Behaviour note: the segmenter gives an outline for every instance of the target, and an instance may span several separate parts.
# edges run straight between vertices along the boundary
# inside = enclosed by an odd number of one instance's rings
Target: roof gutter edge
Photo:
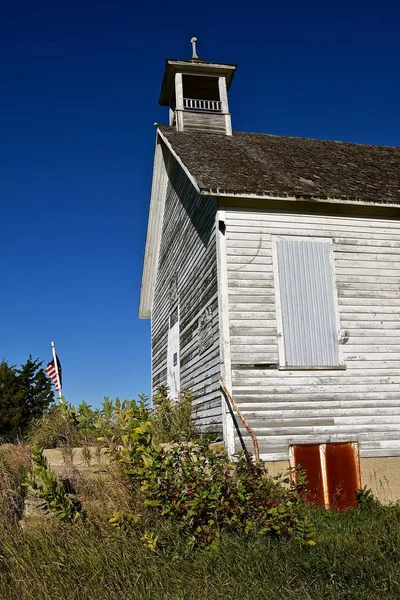
[[[301,200],[316,203],[352,204],[370,206],[382,206],[398,208],[400,207],[400,201],[371,201],[354,198],[346,198],[326,196],[299,195],[264,193],[254,193],[232,192],[216,189],[200,189],[200,195],[227,198],[259,199],[268,200],[293,202]]]

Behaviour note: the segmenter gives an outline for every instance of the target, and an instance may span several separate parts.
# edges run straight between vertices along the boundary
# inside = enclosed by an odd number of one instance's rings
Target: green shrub
[[[53,511],[59,520],[70,522],[82,516],[79,505],[64,488],[62,484],[58,482],[56,474],[50,467],[46,458],[43,454],[43,448],[34,444],[31,449],[32,455],[33,467],[33,471],[28,477],[25,485],[30,487],[38,498],[42,498],[48,509]]]
[[[365,510],[372,507],[377,502],[371,490],[366,486],[364,486],[357,491],[357,505],[360,510]]]
[[[159,442],[170,442],[195,439],[199,437],[193,418],[193,408],[190,392],[183,393],[178,401],[169,399],[166,388],[160,387],[153,399],[153,410],[149,406],[149,399],[143,395],[139,395],[139,400],[127,400],[121,401],[118,397],[114,402],[106,396],[99,408],[94,409],[84,401],[78,407],[74,407],[65,401],[50,407],[41,418],[35,421],[31,427],[30,442],[46,448],[87,446],[100,444],[113,447],[121,443],[121,437],[136,423],[152,419],[152,434],[154,439]]]
[[[332,515],[314,507],[306,507],[308,518],[318,531],[317,544],[313,546],[301,545],[293,537],[286,539],[262,536],[221,533],[217,552],[202,548],[185,555],[186,538],[181,529],[169,522],[159,523],[156,553],[146,546],[140,538],[112,528],[99,528],[87,523],[73,526],[45,521],[29,529],[12,528],[0,521],[0,597],[4,600],[128,600],[397,600],[400,596],[400,554],[399,523],[395,506]]]
[[[46,448],[71,447],[94,445],[113,446],[121,443],[121,437],[129,427],[131,416],[142,420],[148,418],[149,410],[147,406],[149,400],[144,396],[139,396],[139,401],[129,400],[120,401],[118,397],[114,402],[105,396],[100,408],[94,409],[84,401],[76,408],[64,401],[52,406],[41,418],[34,423],[31,429],[30,442]]]
[[[168,395],[168,390],[164,387],[160,387],[153,398],[153,410],[151,414],[153,437],[159,443],[167,442],[188,441],[197,439],[200,437],[195,424],[193,407],[191,394],[188,392],[183,392],[178,400],[171,400]]]
[[[304,522],[301,514],[302,504],[294,486],[284,487],[281,482],[273,480],[262,463],[254,464],[248,456],[241,456],[235,464],[229,462],[225,454],[213,452],[205,440],[172,442],[160,444],[153,436],[153,419],[131,422],[131,430],[121,437],[123,445],[116,454],[131,480],[134,492],[140,496],[145,506],[159,514],[163,519],[170,520],[179,525],[187,537],[187,550],[197,546],[217,546],[221,531],[248,535],[252,533],[284,537],[293,535],[303,543],[313,544],[314,530]],[[158,425],[162,420],[163,407],[167,405],[167,418],[170,413],[170,405],[164,401],[158,405]]]
[[[86,479],[82,472],[76,482],[75,491],[84,508],[89,507],[86,520],[72,517],[82,511],[41,458],[41,449],[34,449],[37,484],[49,506],[56,496],[57,502],[52,508],[64,519],[35,520],[22,529],[17,523],[18,511],[9,510],[10,488],[13,495],[19,494],[21,477],[29,468],[26,450],[21,446],[0,446],[0,597],[4,600],[275,600],[397,600],[400,596],[400,505],[384,507],[364,489],[359,492],[360,509],[336,513],[303,504],[292,487],[283,487],[280,481],[269,477],[264,465],[255,464],[243,456],[231,464],[223,453],[212,454],[206,441],[192,433],[187,421],[188,409],[184,407],[184,416],[170,414],[180,406],[165,401],[167,415],[149,410],[146,403],[112,402],[91,413],[85,406],[77,409],[65,407],[67,417],[84,441],[98,436],[120,462],[112,462],[104,479]]]
[[[183,395],[179,401],[172,401],[163,388],[154,397],[154,408],[150,412],[145,397],[136,401],[112,402],[106,398],[100,409],[94,410],[84,402],[76,409],[65,403],[61,404],[55,414],[57,424],[64,423],[64,431],[70,432],[69,440],[79,437],[85,443],[96,435],[96,440],[110,448],[113,456],[119,460],[131,482],[137,509],[147,516],[142,523],[134,512],[116,511],[109,521],[111,525],[128,533],[140,531],[145,544],[154,550],[158,537],[157,532],[148,529],[143,522],[155,515],[179,525],[187,537],[187,551],[197,546],[217,546],[222,532],[248,535],[252,534],[284,537],[293,536],[303,544],[313,544],[315,535],[313,528],[302,516],[302,503],[293,484],[286,487],[279,481],[273,480],[262,463],[254,464],[248,456],[239,457],[235,464],[229,462],[225,453],[211,451],[205,438],[200,438],[193,423],[191,395]],[[40,447],[33,446],[34,474],[31,485],[60,519],[71,521],[80,513],[47,464]]]
[[[29,439],[30,443],[46,448],[52,448],[68,446],[72,447],[80,445],[82,438],[72,411],[71,407],[61,402],[60,404],[51,406],[41,417],[32,424]]]

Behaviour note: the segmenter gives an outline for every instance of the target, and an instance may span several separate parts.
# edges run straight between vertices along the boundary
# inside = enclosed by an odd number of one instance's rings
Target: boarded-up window
[[[167,385],[169,389],[169,394],[172,399],[176,399],[179,397],[180,387],[180,336],[179,313],[179,308],[177,304],[171,312],[169,319],[168,341],[167,350]]]
[[[290,466],[299,468],[305,473],[306,481],[304,492],[304,498],[308,502],[336,510],[343,510],[357,507],[357,490],[361,487],[358,448],[358,443],[342,443],[294,445],[290,447]]]
[[[279,281],[277,287],[277,304],[280,310],[283,341],[280,346],[280,364],[289,367],[333,367],[339,365],[338,332],[335,291],[332,262],[332,246],[330,241],[317,241],[285,239],[276,239],[277,272]]]

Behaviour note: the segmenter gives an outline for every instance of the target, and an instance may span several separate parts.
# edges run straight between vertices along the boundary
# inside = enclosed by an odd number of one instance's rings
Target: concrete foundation
[[[267,462],[265,463],[267,467],[268,471],[268,474],[272,477],[274,477],[278,475],[287,473],[289,469],[289,462],[287,461],[276,461],[274,462]]]
[[[400,501],[400,457],[380,457],[376,458],[360,458],[361,486],[367,486],[378,500],[386,504]],[[93,448],[88,449],[76,448],[67,453],[58,449],[46,449],[44,453],[53,469],[60,475],[65,475],[73,467],[82,473],[98,475],[105,471],[109,458],[104,449],[100,450]],[[289,461],[266,462],[269,474],[273,477],[288,471]]]
[[[60,476],[67,476],[74,468],[83,474],[91,475],[92,474],[96,475],[106,471],[106,468],[109,463],[109,456],[104,448],[99,448],[90,447],[86,448],[45,449],[43,454],[47,459],[51,468]]]
[[[370,488],[373,493],[382,503],[386,504],[400,501],[400,457],[380,457],[376,458],[360,458],[361,480],[361,485]]]
[[[361,487],[367,486],[378,500],[384,504],[394,503],[400,501],[400,457],[379,457],[375,458],[360,458],[361,483]],[[289,469],[289,461],[266,462],[269,473],[272,477]]]

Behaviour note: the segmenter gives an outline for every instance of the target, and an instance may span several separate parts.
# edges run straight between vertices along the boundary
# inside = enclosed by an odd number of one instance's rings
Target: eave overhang
[[[164,212],[165,196],[166,172],[159,133],[157,131],[153,171],[151,196],[145,250],[143,264],[142,278],[139,307],[139,318],[144,319],[151,318],[152,305],[156,278]]]
[[[159,104],[165,106],[169,106],[172,92],[174,88],[175,75],[177,72],[188,73],[194,73],[221,76],[225,76],[227,90],[229,90],[237,66],[233,64],[223,64],[192,60],[188,61],[182,61],[171,59],[167,59],[163,78],[161,91],[159,100]]]
[[[210,189],[203,188],[199,190],[201,195],[225,198],[240,198],[244,200],[260,199],[285,201],[289,202],[304,201],[315,203],[327,203],[351,205],[358,205],[382,207],[387,207],[400,208],[400,201],[386,200],[377,201],[346,197],[339,197],[319,195],[317,196],[302,194],[292,194],[283,192],[277,193],[268,191],[259,193],[242,192],[218,189]]]

